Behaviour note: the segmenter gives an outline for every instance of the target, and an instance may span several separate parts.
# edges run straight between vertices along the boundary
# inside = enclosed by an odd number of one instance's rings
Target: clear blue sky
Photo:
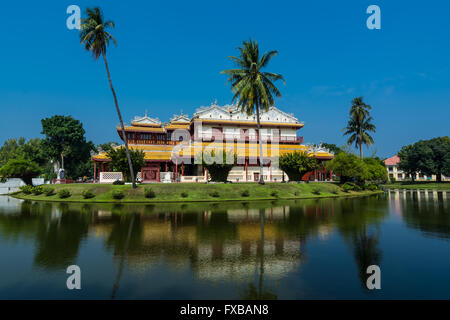
[[[129,122],[135,115],[143,115],[147,108],[150,114],[165,121],[181,110],[190,115],[200,106],[208,105],[216,99],[221,104],[229,103],[232,96],[225,77],[219,71],[233,66],[226,57],[236,54],[235,48],[251,37],[258,40],[263,51],[275,49],[280,51],[267,70],[283,74],[287,81],[286,85],[279,84],[283,95],[275,104],[282,109],[295,114],[306,126],[298,132],[308,142],[346,143],[342,133],[352,97],[361,96],[372,106],[377,130],[374,149],[381,158],[395,154],[401,146],[421,139],[449,135],[450,85],[450,5],[448,1],[363,1],[234,1],[105,1],[3,1],[0,6],[0,37],[2,44],[0,52],[0,143],[11,137],[39,137],[41,129],[40,119],[57,114],[71,115],[83,122],[88,138],[97,143],[119,140],[114,126],[118,123],[102,60],[97,62],[79,46],[78,31],[66,29],[66,7],[76,3],[83,11],[87,6],[100,5],[106,17],[116,22],[115,34],[119,46],[109,48],[108,56],[113,80],[125,122]],[[366,26],[366,9],[372,3],[381,7],[381,30],[368,30]]]

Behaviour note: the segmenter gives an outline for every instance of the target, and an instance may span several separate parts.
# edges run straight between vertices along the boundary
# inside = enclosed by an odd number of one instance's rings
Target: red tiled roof
[[[392,157],[385,160],[384,161],[385,165],[396,165],[400,162],[400,158],[396,155]]]

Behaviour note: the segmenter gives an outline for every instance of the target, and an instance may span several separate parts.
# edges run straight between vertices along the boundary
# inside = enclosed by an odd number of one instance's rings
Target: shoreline
[[[450,191],[450,183],[448,182],[443,182],[439,183],[433,182],[423,182],[419,183],[393,183],[382,185],[381,186],[382,188],[394,190],[394,189],[399,190],[403,189],[410,190],[423,190],[444,191]]]
[[[262,186],[257,184],[179,184],[173,185],[165,184],[161,185],[149,184],[141,185],[134,189],[128,186],[74,184],[46,186],[45,187],[54,189],[56,193],[63,188],[71,191],[72,197],[61,199],[57,195],[48,196],[44,194],[38,195],[31,194],[27,195],[22,192],[12,193],[8,196],[23,200],[48,202],[71,203],[144,203],[211,203],[237,201],[263,201],[308,199],[341,198],[361,197],[384,193],[383,189],[372,191],[368,190],[344,192],[336,183],[311,183],[288,184],[268,183]],[[143,191],[149,187],[156,193],[154,198],[146,198]],[[86,190],[91,190],[96,196],[89,199],[84,199],[81,193]],[[124,198],[120,200],[113,198],[112,193],[117,190],[124,192]],[[241,195],[244,191],[249,192],[248,196]]]

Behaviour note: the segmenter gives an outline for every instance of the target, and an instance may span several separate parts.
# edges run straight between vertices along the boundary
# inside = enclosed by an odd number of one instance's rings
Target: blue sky
[[[200,106],[208,105],[216,99],[221,104],[230,103],[232,95],[221,70],[233,67],[227,57],[236,54],[235,48],[250,37],[258,40],[263,51],[278,50],[280,55],[273,59],[267,70],[283,74],[287,81],[286,85],[279,83],[283,96],[275,104],[283,110],[294,113],[306,126],[298,132],[308,142],[346,143],[342,133],[352,97],[361,96],[372,106],[376,125],[375,144],[368,153],[376,152],[381,157],[392,156],[403,145],[419,140],[449,134],[450,86],[450,5],[448,1],[283,1],[149,1],[75,1],[7,1],[0,4],[0,38],[2,42],[0,53],[0,144],[9,138],[22,136],[29,138],[40,136],[40,119],[57,114],[71,115],[83,122],[88,138],[96,143],[120,141],[114,128],[118,121],[102,60],[96,61],[79,45],[78,32],[66,28],[66,8],[73,3],[79,5],[83,11],[88,6],[101,5],[106,17],[115,21],[117,27],[112,31],[118,40],[118,46],[109,48],[108,57],[113,81],[125,121],[129,122],[135,115],[143,115],[147,108],[150,114],[165,121],[181,110],[190,115]],[[381,7],[381,30],[369,30],[366,26],[366,9],[371,3]]]

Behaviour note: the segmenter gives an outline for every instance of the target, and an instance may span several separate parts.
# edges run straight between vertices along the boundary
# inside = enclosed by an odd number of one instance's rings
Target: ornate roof
[[[143,117],[136,116],[135,119],[131,122],[132,126],[148,126],[159,127],[161,126],[161,122],[158,118],[154,118],[148,117],[148,112],[146,109],[145,116]]]
[[[188,115],[184,115],[182,110],[180,114],[181,115],[172,115],[174,116],[170,119],[170,123],[185,124],[190,123],[190,119]]]
[[[220,106],[216,104],[218,103],[214,103],[209,106],[198,108],[194,114],[194,119],[209,120],[217,120],[240,121],[250,121],[252,122],[256,120],[256,114],[249,115],[241,110],[237,105],[230,105]],[[293,114],[289,114],[280,110],[274,106],[272,106],[266,111],[261,112],[260,117],[261,123],[265,123],[270,122],[270,123],[291,124],[302,124]]]

